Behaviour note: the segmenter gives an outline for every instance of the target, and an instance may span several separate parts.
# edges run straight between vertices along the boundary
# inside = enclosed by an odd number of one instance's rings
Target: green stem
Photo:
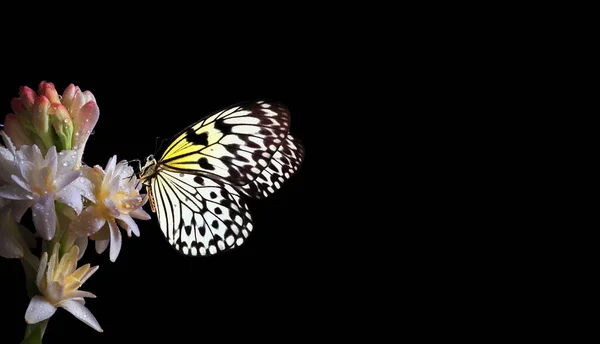
[[[27,324],[26,330],[25,332],[24,339],[20,344],[41,344],[44,333],[48,323],[49,319],[48,319],[35,324]]]

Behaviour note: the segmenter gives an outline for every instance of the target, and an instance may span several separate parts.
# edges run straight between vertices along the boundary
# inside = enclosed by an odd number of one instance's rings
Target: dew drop
[[[93,129],[91,132],[91,135],[94,135],[95,133],[95,132]]]
[[[63,95],[58,95],[59,102],[60,101],[61,101],[63,97],[61,96]]]
[[[79,136],[79,132],[75,132],[75,136],[78,137]]]
[[[68,124],[69,122],[68,118],[67,120],[66,118],[64,121],[64,124]]]
[[[63,164],[62,165],[66,167],[68,165],[67,162],[63,162]]]

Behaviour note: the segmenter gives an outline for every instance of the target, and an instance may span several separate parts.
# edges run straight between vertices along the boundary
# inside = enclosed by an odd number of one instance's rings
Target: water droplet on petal
[[[75,132],[75,136],[78,137],[79,136],[79,132]]]
[[[69,122],[68,118],[67,120],[66,118],[64,121],[64,124],[68,124]]]

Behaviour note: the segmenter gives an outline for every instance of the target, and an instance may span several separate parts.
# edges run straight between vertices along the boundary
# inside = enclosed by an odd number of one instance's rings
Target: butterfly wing
[[[265,198],[272,194],[280,188],[284,182],[294,174],[300,166],[304,158],[304,147],[294,139],[291,134],[288,134],[284,142],[273,156],[268,165],[255,180],[241,187],[240,191],[249,196],[258,199]]]
[[[244,242],[253,228],[251,216],[245,203],[234,188],[225,183],[198,175],[164,170],[160,170],[150,182],[151,193],[154,200],[156,213],[162,230],[168,242],[177,250],[185,255],[202,256],[212,255],[240,245]]]
[[[272,158],[286,139],[289,129],[290,117],[288,109],[282,104],[259,101],[232,106],[217,112],[183,130],[169,145],[159,160],[159,164],[163,169],[185,173],[206,175],[211,178],[223,180],[237,186],[242,186],[253,182],[269,164]]]

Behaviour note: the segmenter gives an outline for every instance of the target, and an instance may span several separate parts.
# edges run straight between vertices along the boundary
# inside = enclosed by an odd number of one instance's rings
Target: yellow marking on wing
[[[161,158],[165,160],[175,159],[171,163],[176,163],[181,162],[180,159],[184,159],[181,161],[191,161],[184,155],[197,152],[207,147],[207,146],[191,142],[190,142],[185,138],[189,135],[185,132],[173,140],[166,150],[167,154]],[[222,132],[214,128],[214,123],[210,123],[206,125],[202,126],[203,122],[201,122],[193,127],[197,135],[201,135],[204,133],[208,133],[207,141],[209,146],[213,145],[217,142],[224,136]],[[197,161],[199,157],[198,155],[195,159]],[[181,156],[181,158],[177,157]]]

